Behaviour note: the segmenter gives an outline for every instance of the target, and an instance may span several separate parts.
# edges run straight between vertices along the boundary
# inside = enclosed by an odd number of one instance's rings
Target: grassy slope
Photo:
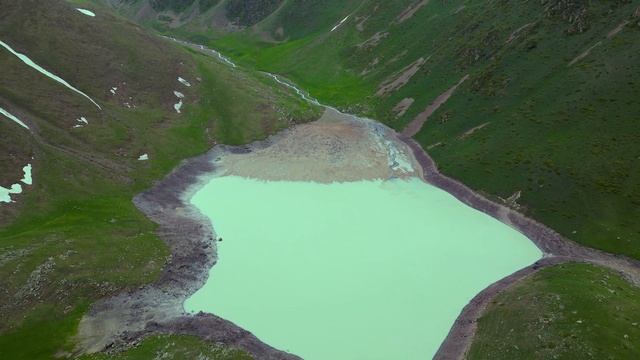
[[[118,360],[147,360],[151,359],[182,360],[189,360],[193,359],[204,360],[248,360],[253,358],[239,351],[227,349],[216,345],[205,343],[195,338],[186,336],[159,336],[146,339],[138,346],[123,353],[112,356],[108,356],[103,354],[81,357],[81,360],[105,360],[109,359]]]
[[[206,39],[239,61],[255,68],[285,74],[322,100],[378,119],[400,130],[434,99],[466,74],[471,74],[471,80],[461,86],[455,96],[433,116],[416,138],[425,147],[441,143],[430,151],[446,173],[495,198],[505,198],[522,190],[521,204],[525,212],[549,225],[570,239],[604,250],[640,258],[640,224],[633,220],[640,216],[640,162],[636,137],[640,104],[635,100],[640,82],[639,19],[632,17],[640,2],[612,0],[596,2],[574,2],[587,9],[587,17],[574,24],[568,18],[576,9],[549,10],[536,1],[472,1],[432,1],[401,25],[393,22],[412,1],[383,2],[371,1],[322,2],[322,11],[317,11],[319,1],[290,2],[254,29],[227,35],[216,35],[215,31],[199,32],[188,27],[174,30],[176,34],[202,42]],[[406,86],[382,98],[373,95],[381,83],[420,57],[430,59]],[[256,31],[276,33],[284,28],[285,43],[265,43],[255,36]],[[416,101],[403,117],[397,119],[390,109],[407,96]],[[355,46],[378,32],[389,32],[389,36],[373,47],[361,48]],[[573,59],[600,40],[600,44],[586,57],[572,66],[567,66]],[[462,133],[487,122],[491,123],[471,136],[460,140]],[[630,23],[610,40],[606,35],[625,20]],[[340,28],[330,34],[329,29],[349,13],[353,16]],[[512,42],[506,42],[514,32],[525,24],[533,24],[520,32]],[[362,32],[355,25],[367,16]],[[581,24],[588,24],[584,32],[573,31]],[[379,65],[370,66],[376,58]]]
[[[157,28],[216,47],[246,65],[288,76],[321,100],[374,117],[399,130],[432,101],[466,74],[472,78],[435,114],[416,138],[425,147],[442,144],[429,150],[446,173],[495,198],[505,198],[521,189],[523,210],[572,239],[597,248],[640,258],[640,225],[635,220],[640,214],[640,161],[637,138],[639,105],[636,99],[640,82],[637,38],[640,19],[631,17],[640,5],[638,1],[561,2],[501,1],[431,1],[411,19],[399,25],[392,22],[414,0],[390,1],[292,1],[249,31],[227,34],[214,29],[186,25],[177,29]],[[608,271],[583,265],[567,265],[545,270],[502,296],[481,322],[479,336],[472,349],[472,358],[551,358],[554,354],[562,358],[604,358],[610,353],[620,358],[638,358],[636,319],[638,291]],[[380,83],[420,57],[430,59],[405,87],[383,98],[373,96]],[[403,118],[396,118],[391,109],[403,98],[412,97],[416,101]],[[355,46],[382,30],[391,33],[375,47],[359,49]],[[561,7],[566,4],[586,7],[588,16],[577,22],[569,19],[576,9]],[[574,58],[601,40],[601,44],[577,64],[567,66]],[[630,23],[610,40],[606,35],[625,19]],[[329,30],[348,13],[353,15],[339,30],[329,34]],[[462,140],[459,135],[488,121],[489,125]],[[589,320],[583,328],[576,326],[577,315]],[[507,44],[513,32],[527,24],[531,24]],[[263,42],[262,32],[281,42]],[[367,16],[362,32],[355,25]],[[547,322],[549,315],[560,321]],[[574,31],[586,23],[585,31]],[[376,58],[380,65],[370,66]],[[553,4],[560,8],[544,9]]]
[[[77,321],[93,300],[152,280],[158,275],[168,251],[154,233],[155,226],[136,210],[131,201],[132,197],[174,168],[181,160],[204,152],[216,142],[238,144],[261,138],[296,121],[306,121],[317,115],[315,111],[255,73],[233,71],[217,62],[148,35],[136,26],[96,8],[97,18],[86,17],[60,1],[47,2],[2,0],[1,4],[0,31],[3,40],[90,95],[104,107],[100,112],[90,102],[37,73],[4,51],[0,52],[0,62],[4,74],[0,81],[0,104],[18,114],[33,125],[36,135],[29,138],[26,131],[13,125],[15,136],[31,139],[20,152],[34,155],[34,184],[11,205],[0,206],[2,220],[7,225],[0,229],[0,317],[0,352],[10,359],[49,359],[61,349],[71,350],[69,338],[75,331]],[[185,92],[186,98],[182,116],[173,111],[173,89]],[[86,116],[91,124],[81,129],[72,129],[78,116]],[[8,146],[18,142],[0,142],[3,167],[7,162]],[[176,76],[183,76],[192,82],[193,88],[180,87]],[[150,154],[150,162],[141,162],[136,159],[142,153]],[[120,86],[117,97],[108,92],[112,86]],[[122,104],[127,100],[136,106],[131,110]],[[8,125],[2,118],[2,130]]]
[[[478,332],[469,354],[468,359],[636,359],[640,357],[640,302],[640,289],[631,285],[616,273],[585,264],[567,264],[543,270],[501,294],[495,299],[478,323]]]

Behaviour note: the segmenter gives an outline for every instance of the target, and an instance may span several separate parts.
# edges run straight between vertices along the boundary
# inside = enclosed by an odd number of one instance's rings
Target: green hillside
[[[469,354],[468,359],[633,359],[640,353],[640,344],[636,340],[640,333],[637,316],[640,311],[640,305],[637,300],[640,295],[640,288],[633,286],[613,272],[583,264],[568,264],[545,269],[496,297],[479,322],[479,329]]]
[[[158,28],[219,49],[248,66],[285,75],[323,101],[372,117],[400,131],[441,94],[468,74],[470,79],[462,84],[450,100],[431,116],[416,138],[435,157],[443,171],[495,199],[521,195],[517,201],[522,211],[578,242],[607,251],[640,258],[640,225],[634,220],[640,216],[640,154],[637,139],[640,102],[635,100],[640,82],[639,2],[622,0],[600,1],[396,1],[324,1],[286,1],[274,12],[264,16],[270,5],[254,11],[264,20],[239,32],[213,26],[203,29],[196,25],[197,18],[182,26]],[[347,20],[334,30],[330,30],[348,16]]]
[[[0,186],[7,187],[21,179],[23,165],[33,164],[34,183],[0,209],[0,356],[10,359],[46,359],[71,356],[78,321],[95,300],[156,280],[169,254],[155,232],[156,226],[135,208],[131,199],[175,168],[182,160],[203,153],[216,144],[246,144],[291,125],[316,119],[320,112],[266,79],[259,70],[282,74],[323,102],[381,121],[400,132],[447,90],[460,83],[450,99],[432,114],[414,138],[434,157],[442,171],[495,200],[514,207],[581,244],[640,260],[640,24],[640,0],[489,0],[49,0],[0,0],[0,40],[83,92],[97,104],[34,70],[0,46],[0,106],[26,123],[28,130],[0,115]],[[499,295],[481,318],[469,358],[604,358],[637,358],[637,289],[610,271],[581,264],[568,264],[541,271]],[[121,355],[97,354],[86,359],[146,359],[164,353],[183,358],[241,359],[248,355],[187,337],[158,335]],[[216,48],[243,66],[234,69],[156,35],[154,31]],[[176,112],[177,92],[184,95],[182,108]],[[77,11],[78,6],[96,12],[95,18]],[[591,323],[584,329],[575,324],[586,319]]]
[[[262,138],[297,121],[313,120],[319,112],[282,90],[272,88],[262,75],[234,70],[212,59],[188,51],[100,8],[82,4],[96,12],[96,18],[83,15],[65,1],[1,0],[0,39],[88,95],[101,106],[101,110],[85,98],[29,67],[4,48],[0,48],[0,106],[18,117],[30,127],[29,131],[4,117],[0,117],[0,167],[0,184],[5,186],[20,179],[23,165],[33,164],[34,186],[24,186],[23,194],[13,196],[16,203],[0,206],[0,315],[0,349],[5,359],[48,359],[73,348],[70,338],[75,333],[78,320],[94,300],[152,281],[157,277],[169,253],[155,233],[155,225],[134,207],[132,197],[163,177],[184,159],[203,153],[217,143],[240,144]],[[173,91],[184,93],[184,105],[179,115],[174,109],[177,99]],[[86,117],[88,124],[77,128],[79,117]],[[180,84],[178,76],[188,80],[192,87]],[[149,161],[138,161],[142,154],[148,154]]]
[[[230,27],[224,1],[206,13],[183,17],[182,23],[164,21],[161,12],[150,17],[146,22],[156,30],[216,48],[245,66],[284,75],[325,103],[379,120],[400,132],[438,98],[468,75],[448,101],[434,112],[414,138],[434,157],[442,171],[499,202],[503,202],[552,227],[567,238],[592,247],[640,259],[640,146],[640,102],[636,101],[640,92],[640,0],[544,0],[540,1],[414,0],[383,1],[377,0],[284,0],[277,9],[268,14],[268,5],[253,12],[253,22]],[[567,265],[545,270],[499,296],[484,315],[470,353],[470,358],[602,358],[606,353],[618,358],[638,357],[638,348],[633,346],[635,288],[605,270],[579,265]],[[568,306],[594,323],[584,329],[576,325]],[[541,322],[550,316],[564,319],[558,322]],[[612,292],[598,286],[604,278]],[[513,328],[505,341],[504,328]],[[605,295],[607,302],[594,301]]]

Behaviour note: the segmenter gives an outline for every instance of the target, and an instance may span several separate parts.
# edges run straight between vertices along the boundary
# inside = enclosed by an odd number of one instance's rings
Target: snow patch
[[[1,107],[0,108],[0,114],[1,114],[18,124],[23,127],[27,129],[29,129],[29,128],[26,124],[16,117]]]
[[[184,85],[188,87],[192,86],[191,85],[188,81],[181,77],[178,77],[178,81]]]
[[[14,202],[11,198],[10,194],[19,194],[22,192],[22,188],[20,184],[14,184],[8,189],[1,186],[0,187],[0,203],[10,203]]]
[[[144,154],[140,156],[139,156],[138,160],[141,161],[145,161],[149,160],[149,155],[145,153],[146,154]]]
[[[23,169],[23,177],[20,181],[27,185],[32,185],[32,166],[31,164],[27,164]]]
[[[181,112],[181,108],[183,104],[183,102],[181,98],[180,101],[178,103],[174,104],[174,108],[176,112],[180,114]]]
[[[179,102],[175,104],[174,103],[174,108],[177,113],[181,113],[181,108],[183,104],[184,94],[180,92],[176,91],[174,91],[174,95],[179,99]]]
[[[88,121],[85,117],[81,117],[78,119],[75,120],[79,123],[75,125],[74,128],[85,127],[83,126],[88,125]]]
[[[351,15],[346,16],[344,19],[343,19],[336,25],[332,28],[330,32],[332,32],[339,28],[344,22],[348,20]]]
[[[0,203],[11,203],[15,202],[11,197],[12,194],[18,194],[22,193],[23,189],[21,183],[15,183],[17,184],[12,184],[10,188],[5,188],[0,185]],[[23,169],[23,177],[20,181],[26,185],[32,185],[32,164],[27,164]]]
[[[83,14],[91,17],[95,17],[96,16],[95,13],[89,10],[80,8],[76,8],[76,10]]]
[[[114,87],[110,89],[110,92],[112,95],[116,95],[118,88],[119,87]]]
[[[97,103],[90,97],[83,92],[77,89],[70,84],[66,81],[58,76],[48,71],[32,61],[30,58],[23,54],[17,52],[7,44],[0,40],[0,45],[1,45],[15,56],[19,58],[23,62],[27,65],[31,67],[44,75],[54,80],[86,98],[92,102],[96,106],[101,110],[103,110],[98,103]]]

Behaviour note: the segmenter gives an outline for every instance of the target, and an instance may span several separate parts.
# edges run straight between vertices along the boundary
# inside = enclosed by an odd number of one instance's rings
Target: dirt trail
[[[505,44],[509,44],[518,38],[523,30],[525,30],[535,24],[536,23],[532,22],[524,25],[512,32],[509,37],[505,42]]]
[[[457,138],[460,140],[463,140],[474,134],[476,132],[482,129],[490,124],[492,122],[484,122],[486,123],[481,124],[470,129],[466,131],[461,135]]]
[[[361,43],[356,46],[360,49],[366,49],[371,48],[376,46],[384,39],[389,36],[389,32],[377,32],[368,39]]]
[[[419,132],[426,121],[433,113],[451,97],[457,88],[469,78],[469,75],[465,75],[458,83],[439,96],[421,113],[416,116],[405,128],[402,133],[402,136],[409,138],[415,136]]]
[[[624,20],[624,21],[617,26],[617,27],[612,30],[607,34],[607,38],[610,39],[614,37],[616,35],[621,31],[622,31],[627,24],[629,24],[629,22],[628,20]]]
[[[415,99],[411,98],[403,98],[392,110],[392,112],[396,113],[395,117],[398,118],[402,117],[408,110],[415,101]]]

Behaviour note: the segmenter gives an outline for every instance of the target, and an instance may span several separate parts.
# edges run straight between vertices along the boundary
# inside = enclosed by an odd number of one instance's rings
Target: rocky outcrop
[[[565,31],[570,34],[584,33],[589,27],[589,16],[586,2],[578,0],[541,0],[544,10],[546,16],[560,19],[570,24],[569,28]]]

